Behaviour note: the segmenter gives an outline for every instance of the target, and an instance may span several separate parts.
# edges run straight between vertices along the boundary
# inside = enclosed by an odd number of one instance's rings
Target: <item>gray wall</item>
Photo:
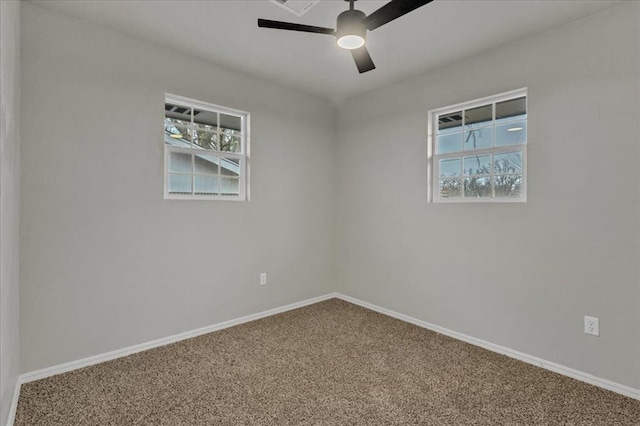
[[[350,100],[340,111],[338,163],[338,178],[340,182],[338,284],[344,293],[462,333],[640,389],[640,356],[639,193],[638,189],[640,93],[639,41],[640,3],[633,2],[491,51]],[[529,90],[528,202],[524,204],[428,204],[426,184],[427,168],[426,150],[427,114],[428,110],[527,86]],[[600,338],[583,334],[583,315],[600,317]]]
[[[333,166],[336,138],[332,105],[313,97],[235,72],[26,3],[23,8],[22,140],[22,264],[21,315],[22,372],[26,372],[98,354],[324,294],[333,291],[331,276],[331,233],[333,209]],[[251,112],[251,202],[180,201],[163,199],[163,105],[164,91]],[[260,272],[268,272],[269,284],[258,286]]]
[[[0,424],[6,424],[20,367],[19,350],[19,234],[20,180],[20,134],[19,130],[20,88],[20,1],[0,1]]]

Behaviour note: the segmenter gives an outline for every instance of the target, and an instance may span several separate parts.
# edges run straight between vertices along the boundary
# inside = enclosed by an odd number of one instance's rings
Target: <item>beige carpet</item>
[[[15,425],[345,425],[410,425],[640,425],[640,401],[633,400],[470,345],[338,300],[334,299],[307,307],[98,365],[23,385]]]

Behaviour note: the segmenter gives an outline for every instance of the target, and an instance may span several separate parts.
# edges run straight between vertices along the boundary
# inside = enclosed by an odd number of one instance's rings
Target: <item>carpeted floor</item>
[[[340,425],[640,425],[640,402],[470,345],[338,300],[332,300],[105,363],[23,385],[15,425]]]

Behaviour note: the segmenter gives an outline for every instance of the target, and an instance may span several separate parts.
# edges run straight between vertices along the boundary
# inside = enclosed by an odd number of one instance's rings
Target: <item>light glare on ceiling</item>
[[[523,130],[523,127],[511,127],[513,128],[508,128],[507,131],[509,132],[513,132]]]

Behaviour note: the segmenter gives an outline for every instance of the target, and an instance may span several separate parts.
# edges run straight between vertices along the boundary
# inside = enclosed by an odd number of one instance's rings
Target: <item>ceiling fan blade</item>
[[[416,9],[429,3],[434,0],[393,0],[372,13],[364,19],[364,24],[368,30],[373,30],[402,16]]]
[[[376,68],[373,62],[371,57],[368,52],[367,48],[364,46],[357,49],[350,50],[360,74],[367,72]]]
[[[258,27],[267,28],[286,30],[296,31],[321,34],[334,35],[335,31],[334,29],[321,27],[311,26],[293,23],[283,22],[264,19],[258,19]]]

